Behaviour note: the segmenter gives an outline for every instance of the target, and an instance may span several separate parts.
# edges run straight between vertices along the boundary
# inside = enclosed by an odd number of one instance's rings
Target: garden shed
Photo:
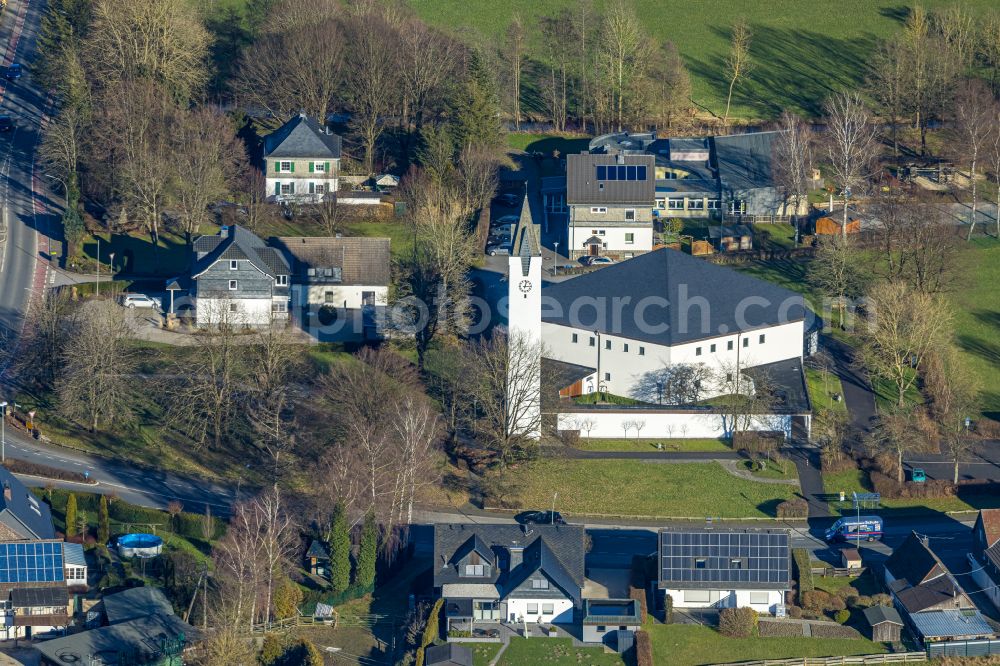
[[[901,641],[902,620],[898,612],[894,608],[878,605],[864,609],[864,616],[871,628],[872,641],[879,642],[895,643]]]

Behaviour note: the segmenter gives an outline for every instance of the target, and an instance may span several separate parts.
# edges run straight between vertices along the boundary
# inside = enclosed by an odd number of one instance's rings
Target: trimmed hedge
[[[20,460],[12,459],[7,459],[3,464],[9,471],[15,474],[21,474],[80,483],[96,484],[96,482],[88,480],[83,473],[67,470],[62,470],[47,465]]]
[[[757,632],[758,617],[757,612],[747,606],[738,608],[726,608],[719,612],[719,630],[722,635],[733,638],[747,638],[753,636]]]
[[[777,505],[776,510],[776,516],[779,518],[804,518],[808,517],[808,505],[807,501],[800,498],[796,498],[784,501]]]
[[[799,604],[803,606],[803,594],[806,592],[811,592],[814,588],[809,554],[807,550],[802,548],[792,548],[793,567],[797,582],[799,600]]]
[[[650,636],[645,630],[638,630],[635,635],[635,640],[636,662],[637,666],[654,666],[653,654]]]
[[[642,624],[646,623],[648,612],[646,594],[645,590],[647,581],[646,568],[646,558],[642,556],[633,556],[631,564],[631,570],[629,586],[629,598],[639,602],[641,620]]]
[[[183,537],[190,539],[204,539],[203,530],[204,515],[200,514],[184,512],[179,513],[174,520],[166,511],[137,506],[117,500],[111,502],[110,511],[111,518],[115,521],[121,523],[142,523],[158,525]],[[220,520],[213,518],[213,529],[212,540],[220,538],[225,534],[225,524]]]

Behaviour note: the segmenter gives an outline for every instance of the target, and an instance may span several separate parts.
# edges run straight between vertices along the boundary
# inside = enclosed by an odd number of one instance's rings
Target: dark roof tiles
[[[285,253],[295,275],[300,279],[309,278],[308,269],[340,268],[340,284],[355,285],[388,286],[391,279],[391,264],[390,239],[375,237],[280,237],[270,239],[274,245]]]
[[[300,113],[292,118],[274,132],[264,138],[264,156],[275,158],[322,158],[337,159],[341,157],[341,137],[335,134],[328,134],[321,128],[316,120]]]

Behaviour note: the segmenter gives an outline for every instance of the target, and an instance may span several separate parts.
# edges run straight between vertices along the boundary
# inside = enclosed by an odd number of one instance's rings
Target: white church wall
[[[642,438],[714,438],[727,437],[732,435],[728,417],[724,414],[684,411],[650,410],[582,410],[578,412],[560,412],[557,416],[557,430],[562,431],[579,430],[581,438],[603,439]],[[791,435],[792,415],[767,414],[755,417],[748,430],[759,431],[784,432],[787,438]],[[634,424],[640,421],[644,426],[638,432]]]

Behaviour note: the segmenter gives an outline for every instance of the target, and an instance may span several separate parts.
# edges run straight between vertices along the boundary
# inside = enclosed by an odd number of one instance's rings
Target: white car
[[[584,261],[585,265],[590,266],[610,265],[615,263],[614,259],[604,256],[588,256]]]
[[[161,300],[159,298],[137,293],[126,293],[121,295],[119,301],[121,305],[130,309],[134,309],[138,307],[143,308],[150,308],[160,310],[162,306]]]

